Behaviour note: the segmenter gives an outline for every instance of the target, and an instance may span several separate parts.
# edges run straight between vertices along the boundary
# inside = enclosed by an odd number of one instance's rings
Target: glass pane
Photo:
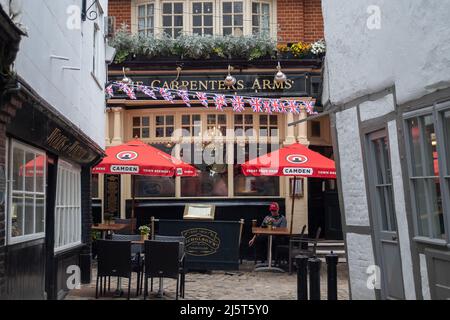
[[[166,125],[173,125],[174,123],[174,116],[167,116],[166,119]]]
[[[172,177],[154,177],[138,176],[134,176],[136,183],[136,197],[175,197],[175,179]]]
[[[278,137],[279,135],[279,130],[277,129],[271,128],[270,133],[272,137]]]
[[[37,161],[35,161],[35,155],[34,153],[26,152],[25,157],[25,163],[26,161],[25,168],[25,191],[32,192],[36,191],[35,190],[34,184],[34,180],[36,169]]]
[[[223,34],[224,36],[231,35],[232,33],[232,28],[223,28]]]
[[[142,126],[144,127],[148,127],[149,125],[149,121],[150,121],[149,117],[143,117],[142,120]]]
[[[234,13],[242,13],[243,11],[243,2],[234,2]]]
[[[245,124],[253,124],[253,115],[245,115],[244,120],[245,118]]]
[[[234,18],[234,25],[237,26],[242,26],[243,24],[243,16],[241,15],[235,15]]]
[[[226,115],[218,115],[218,124],[222,124],[226,125]]]
[[[204,9],[203,9],[205,14],[212,14],[213,10],[213,3],[211,2],[205,2],[204,5]]]
[[[139,128],[135,128],[134,130],[133,128],[133,138],[139,138],[141,137],[141,133]]]
[[[240,136],[244,136],[244,132],[243,127],[239,126],[236,126],[235,129],[235,136],[242,137]]]
[[[193,18],[193,26],[202,26],[202,17],[197,15],[194,15]]]
[[[164,3],[163,6],[163,14],[171,14],[172,12],[172,4],[170,3]]]
[[[205,16],[204,17],[204,26],[212,26],[213,24],[213,19],[212,15],[207,15]]]
[[[190,125],[191,121],[190,123],[190,115],[183,115],[182,118],[182,124],[185,125]]]
[[[174,31],[174,36],[175,38],[180,36],[182,32],[182,29],[180,28],[175,28]]]
[[[420,134],[419,123],[418,118],[414,118],[407,121],[410,140],[411,157],[413,176],[423,176],[423,168],[421,156],[421,147]]]
[[[425,174],[428,176],[439,176],[439,169],[434,167],[434,159],[437,158],[437,144],[433,118],[434,117],[430,115],[423,117],[424,137],[425,142],[424,146],[425,152],[425,165],[426,169]]]
[[[12,167],[13,175],[12,173],[13,185],[13,190],[20,190],[20,191],[24,190],[24,179],[26,170],[25,165],[25,153],[24,151],[20,149],[15,147],[13,151],[13,160]]]
[[[139,17],[143,17],[146,16],[145,7],[146,6],[139,6],[138,9],[138,15]]]
[[[23,201],[24,203],[24,196],[14,194],[12,198],[11,218],[11,222],[12,228],[11,233],[12,237],[22,236],[23,232],[24,218],[23,219],[24,214],[23,209],[24,211]]]
[[[177,14],[182,14],[183,12],[183,4],[181,3],[175,3],[174,6],[174,13]]]
[[[253,26],[258,27],[260,25],[259,22],[259,16],[254,16],[256,15],[252,16],[252,24]]]
[[[93,174],[91,178],[91,188],[92,198],[98,198],[99,196],[99,175],[97,174]]]
[[[239,115],[235,115],[234,120],[235,124],[242,124],[243,122],[243,116]]]
[[[156,137],[164,137],[164,128],[156,128],[156,132],[155,133]]]
[[[444,158],[446,159],[447,163],[447,171],[444,175],[450,176],[450,111],[447,111],[443,113],[443,127],[445,146],[444,151],[445,149],[445,154]],[[434,158],[434,164],[437,169],[437,153]]]
[[[156,125],[164,125],[165,123],[165,117],[163,116],[156,116]]]
[[[36,192],[43,193],[45,192],[45,178],[46,166],[47,162],[46,160],[46,156],[42,155],[40,155],[39,157],[38,155],[36,162],[37,162],[36,169]]]
[[[445,230],[444,225],[443,212],[441,192],[439,179],[427,179],[428,186],[430,191],[431,203],[431,216],[433,235],[434,238],[438,238],[445,239]]]
[[[142,138],[149,138],[150,136],[150,129],[148,128],[143,128],[142,131]]]
[[[196,2],[198,3],[193,3],[193,13],[196,14],[202,13],[202,3]]]
[[[260,124],[263,125],[267,125],[268,123],[268,117],[267,115],[264,115],[260,116]]]
[[[201,116],[199,115],[194,115],[193,114],[192,119],[193,124],[199,124],[199,123],[201,120]]]
[[[265,16],[269,16],[270,12],[270,5],[268,4],[262,4],[262,14]]]
[[[216,124],[216,115],[207,115],[207,124]]]
[[[164,32],[166,36],[171,38],[172,36],[173,38],[173,34],[172,29],[164,29]]]
[[[174,127],[166,127],[166,137],[172,137],[174,131]]]
[[[182,127],[182,136],[188,137],[191,136],[191,128],[189,127]]]
[[[230,2],[223,2],[223,13],[232,13],[232,3]]]
[[[172,16],[163,16],[163,26],[170,27],[168,26],[172,26]]]
[[[270,116],[270,125],[278,125],[278,116]]]
[[[141,30],[145,29],[145,19],[139,19],[138,22],[138,29]]]
[[[260,5],[257,3],[252,3],[252,13],[255,14],[259,14],[260,12]]]
[[[213,35],[213,28],[205,28],[204,31],[204,35]]]
[[[193,33],[198,35],[202,35],[202,28],[193,28]]]
[[[418,231],[420,236],[426,236],[426,237],[430,236],[428,226],[428,211],[426,207],[425,183],[423,179],[413,179],[414,194],[414,198],[416,205],[415,207],[417,212],[418,227]]]
[[[38,196],[36,199],[36,228],[35,233],[40,233],[44,232],[45,228],[45,202],[43,197]]]
[[[25,220],[24,218],[25,226],[25,235],[33,234],[34,232],[34,196],[29,196],[28,194],[25,199]]]
[[[151,4],[147,5],[147,16],[149,16],[154,14],[154,4]]]
[[[179,26],[183,26],[183,16],[175,16],[174,19],[174,26],[181,27]]]
[[[264,137],[268,136],[268,128],[266,127],[260,127],[260,136]]]
[[[232,16],[230,15],[224,15],[223,18],[223,25],[226,26],[231,26],[232,24]],[[225,28],[224,29],[225,31]]]
[[[140,119],[141,121],[140,117],[133,117],[133,126],[135,127],[139,127],[141,124]]]

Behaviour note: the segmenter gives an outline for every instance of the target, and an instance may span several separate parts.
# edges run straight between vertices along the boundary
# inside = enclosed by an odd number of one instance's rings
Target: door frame
[[[366,166],[365,175],[369,215],[372,226],[371,230],[373,247],[374,249],[375,261],[380,271],[380,289],[375,289],[378,297],[381,299],[388,299],[385,289],[387,282],[384,282],[386,278],[383,271],[385,259],[382,253],[381,244],[382,240],[380,234],[382,231],[382,224],[378,210],[374,210],[374,208],[378,208],[379,204],[377,202],[375,195],[375,189],[372,182],[375,181],[374,172],[371,168],[373,168],[373,155],[371,147],[371,141],[374,140],[371,136],[376,135],[380,135],[376,138],[386,137],[387,141],[388,149],[390,153],[390,144],[389,133],[387,123],[382,123],[382,124],[365,128],[362,133],[364,161],[365,168]],[[405,292],[405,288],[403,274],[402,262],[398,232],[398,224],[396,232],[399,262],[399,267],[401,274],[401,280],[404,300],[406,299]],[[395,209],[395,195],[393,195],[393,203],[392,202],[396,224],[397,222],[397,217]],[[389,163],[392,171],[391,157],[389,156],[387,160]]]

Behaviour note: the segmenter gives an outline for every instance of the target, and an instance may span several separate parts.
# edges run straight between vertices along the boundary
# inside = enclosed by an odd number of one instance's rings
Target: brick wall
[[[315,41],[324,37],[324,33],[323,20],[321,6],[321,0],[277,0],[278,24],[278,39],[279,43],[291,43],[300,41],[311,42]]]
[[[126,24],[130,29],[131,23],[131,0],[110,0],[109,3],[108,8],[109,16],[113,16],[116,17],[116,29],[120,29],[123,24]]]

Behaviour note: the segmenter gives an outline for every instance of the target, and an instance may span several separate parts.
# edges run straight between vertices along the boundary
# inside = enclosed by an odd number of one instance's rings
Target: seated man
[[[279,207],[278,203],[274,202],[269,205],[269,210],[271,214],[266,216],[262,222],[261,227],[267,227],[270,223],[273,227],[280,228],[287,228],[287,221],[285,217],[279,213]],[[250,247],[254,245],[256,240],[263,248],[264,246],[264,252],[268,253],[267,252],[267,236],[259,236],[255,234],[249,242]],[[272,253],[274,253],[274,249],[279,242],[282,241],[281,237],[274,236],[273,239],[272,249]]]

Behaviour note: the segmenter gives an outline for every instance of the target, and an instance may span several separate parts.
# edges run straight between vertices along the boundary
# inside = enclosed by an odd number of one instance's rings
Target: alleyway
[[[296,299],[296,275],[272,273],[261,273],[253,272],[253,262],[244,262],[239,272],[233,272],[215,271],[210,274],[196,273],[189,273],[186,277],[186,300],[292,300]],[[66,298],[66,300],[88,300],[95,299],[95,274],[96,270],[93,270],[93,282],[89,285],[82,286],[81,290],[73,290]],[[338,296],[339,300],[346,300],[349,298],[347,269],[346,264],[338,264]],[[175,281],[167,278],[164,282],[166,294],[164,299],[174,300],[175,292]],[[322,299],[326,299],[327,294],[326,273],[326,268],[322,267],[321,286]],[[135,295],[136,281],[136,276],[134,273],[132,284],[132,295],[131,299],[137,299]],[[157,299],[156,294],[158,283],[156,280],[155,285],[154,292],[150,294],[150,299]],[[119,299],[113,297],[113,291],[100,299]],[[116,289],[116,280],[111,280],[111,287]],[[127,287],[126,279],[123,283],[123,288]],[[140,295],[139,300],[144,298]]]

